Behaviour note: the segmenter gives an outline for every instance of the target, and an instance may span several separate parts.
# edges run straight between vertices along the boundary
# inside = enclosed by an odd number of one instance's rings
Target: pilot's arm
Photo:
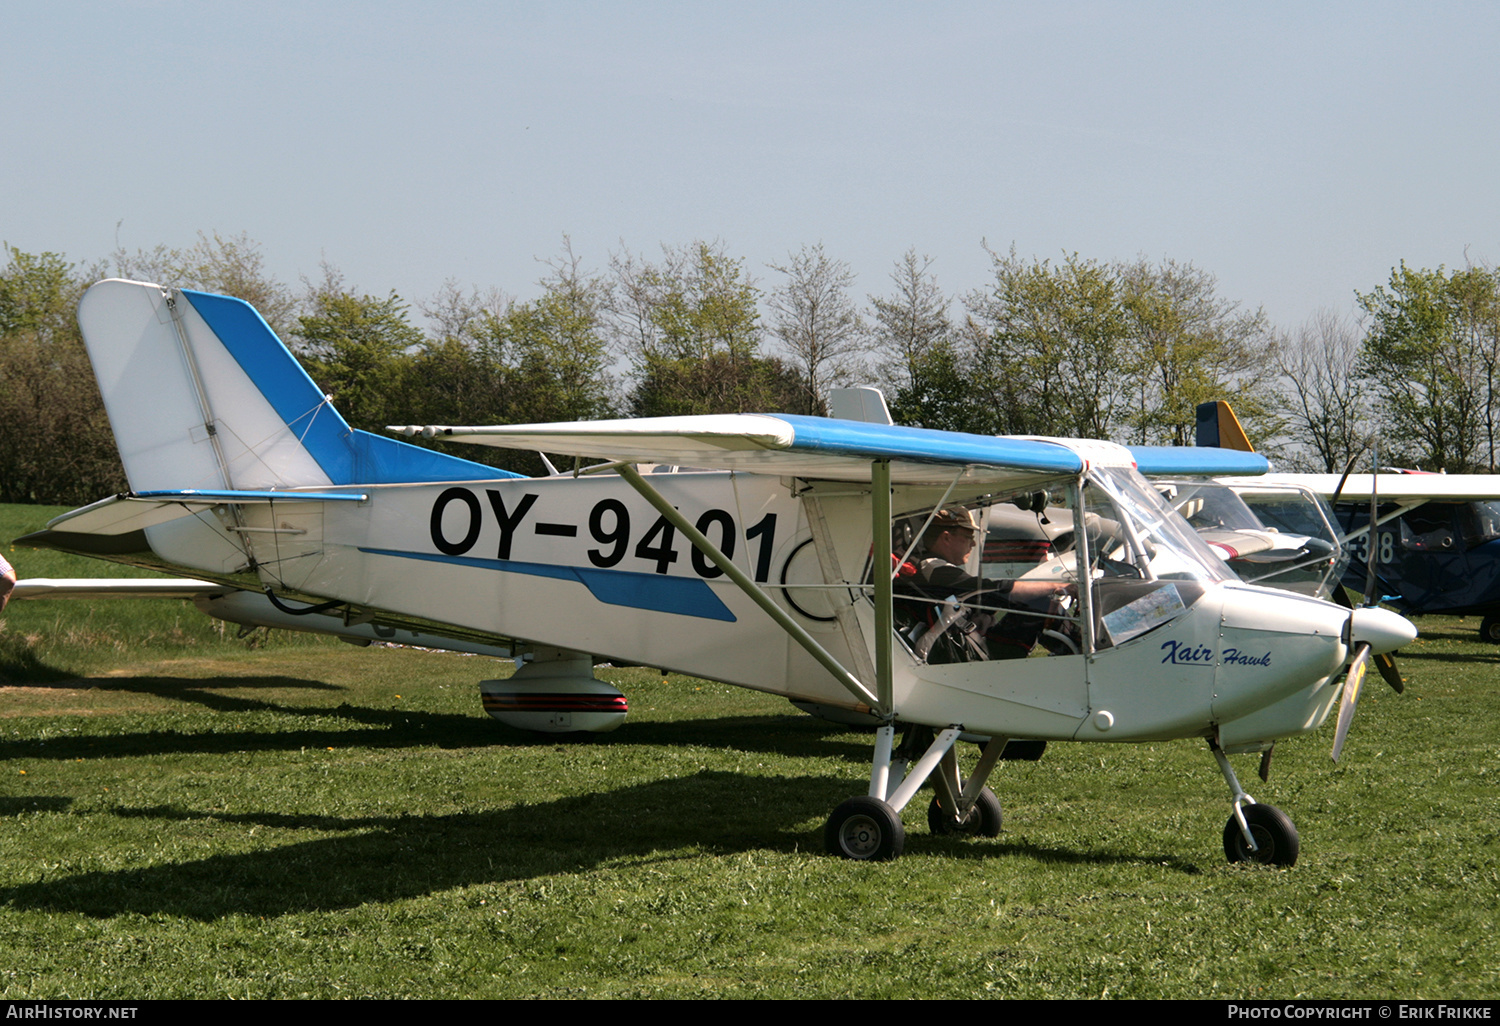
[[[1069,586],[1046,580],[1017,580],[978,578],[968,573],[960,567],[939,558],[932,558],[922,561],[917,574],[926,591],[935,596],[949,594],[963,596],[981,592],[976,601],[981,605],[995,605],[1046,611],[1054,599],[1067,590]]]

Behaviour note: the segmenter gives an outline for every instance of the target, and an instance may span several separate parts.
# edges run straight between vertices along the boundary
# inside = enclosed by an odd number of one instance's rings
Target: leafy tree
[[[1293,469],[1326,473],[1341,472],[1353,456],[1369,446],[1370,426],[1364,384],[1355,372],[1362,336],[1350,323],[1325,310],[1302,327],[1294,338],[1277,348],[1277,367],[1281,375],[1281,392],[1294,446],[1287,461]]]
[[[333,397],[336,408],[352,426],[379,433],[388,424],[409,422],[401,402],[409,358],[426,341],[423,333],[408,321],[406,305],[394,291],[383,299],[348,291],[338,271],[325,265],[323,283],[309,288],[306,313],[299,317],[296,335],[297,348],[313,378]]]
[[[161,245],[131,254],[119,247],[111,258],[113,276],[233,296],[249,302],[283,339],[296,329],[296,299],[289,289],[266,272],[259,244],[243,233],[226,237],[216,232],[209,236],[199,231],[196,244],[186,249],[170,249]]]
[[[27,254],[6,245],[7,264],[0,274],[0,501],[83,504],[123,490],[127,484],[75,317],[76,304],[86,284],[73,265],[56,253]]]
[[[744,271],[742,261],[728,257],[721,245],[699,242],[678,251],[664,247],[662,263],[653,265],[626,252],[615,256],[610,264],[614,283],[609,306],[609,328],[617,349],[631,358],[635,383],[626,402],[634,416],[764,411],[794,411],[805,408],[806,383],[780,361],[760,357],[759,290]]]
[[[1500,347],[1496,273],[1474,268],[1448,275],[1440,266],[1436,271],[1411,269],[1403,263],[1392,271],[1389,283],[1357,298],[1371,319],[1362,354],[1361,371],[1376,395],[1384,433],[1382,447],[1394,459],[1428,468],[1459,472],[1492,470],[1496,459],[1493,416],[1496,352]]]
[[[595,419],[612,414],[614,398],[602,319],[606,293],[601,278],[585,274],[566,244],[563,256],[549,265],[551,273],[540,282],[544,294],[533,302],[516,302],[494,291],[465,295],[450,281],[434,301],[422,308],[438,327],[437,337],[428,340],[415,358],[406,390],[410,422],[456,424],[504,424]],[[535,454],[487,450],[480,461],[527,473],[541,472],[543,464]],[[473,446],[443,446],[464,458],[480,459]]]
[[[799,412],[809,414],[822,412],[826,387],[851,380],[859,369],[858,356],[868,348],[866,330],[848,294],[855,277],[846,262],[828,259],[820,243],[789,255],[788,263],[771,267],[786,278],[767,298],[773,314],[772,330],[801,371],[807,392]]]
[[[1272,406],[1266,385],[1272,373],[1277,342],[1262,311],[1247,312],[1217,295],[1215,277],[1199,268],[1169,260],[1154,266],[1142,260],[1117,269],[1121,300],[1130,336],[1127,360],[1118,367],[1123,377],[1133,382],[1135,400],[1126,419],[1133,441],[1183,446],[1191,443],[1199,403],[1221,399],[1230,400],[1254,441],[1273,434]]]
[[[870,344],[877,355],[881,380],[892,395],[918,384],[919,366],[932,353],[951,345],[952,326],[947,313],[949,302],[930,273],[931,258],[917,256],[915,248],[907,250],[889,277],[896,287],[895,293],[886,297],[868,297],[874,313]]]
[[[1118,276],[1111,267],[1070,255],[1055,267],[1050,261],[1022,261],[1013,250],[1007,255],[992,254],[995,280],[991,287],[965,299],[971,325],[966,333],[977,401],[985,405],[996,432],[1107,438],[1123,419],[1128,334]]]
[[[939,429],[987,433],[985,424],[977,422],[976,414],[981,412],[972,400],[972,383],[959,367],[960,361],[951,340],[944,339],[912,355],[907,370],[910,379],[892,393],[889,404],[893,420],[901,424]]]

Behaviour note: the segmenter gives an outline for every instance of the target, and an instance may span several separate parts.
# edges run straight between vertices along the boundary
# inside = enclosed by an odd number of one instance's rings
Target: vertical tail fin
[[[251,305],[230,297],[114,279],[91,286],[79,303],[79,321],[130,485],[136,491],[182,488],[249,490],[307,486],[488,479],[518,475],[351,428]]]
[[[1200,447],[1215,447],[1254,453],[1253,448],[1228,402],[1222,401],[1202,403],[1196,407],[1196,433],[1195,444]]]

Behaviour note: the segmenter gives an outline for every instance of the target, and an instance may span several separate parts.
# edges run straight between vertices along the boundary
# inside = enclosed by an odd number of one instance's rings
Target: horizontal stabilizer
[[[363,501],[368,497],[362,493],[207,490],[180,490],[124,493],[104,499],[55,518],[48,523],[47,528],[75,534],[121,535],[198,513],[213,507],[230,504],[266,504],[277,502]]]
[[[187,599],[220,595],[237,590],[225,585],[190,579],[127,579],[93,578],[70,579],[32,578],[19,581],[11,597],[18,600],[49,598],[116,598],[139,597]]]

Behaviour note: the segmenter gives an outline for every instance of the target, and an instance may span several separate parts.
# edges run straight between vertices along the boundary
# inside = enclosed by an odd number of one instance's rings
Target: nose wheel
[[[1251,861],[1267,865],[1290,867],[1296,863],[1300,847],[1298,833],[1290,818],[1276,807],[1257,803],[1243,790],[1224,752],[1216,742],[1210,739],[1209,746],[1231,791],[1233,812],[1224,829],[1223,844],[1228,861],[1232,863]]]
[[[1289,867],[1295,865],[1299,852],[1299,836],[1290,818],[1277,807],[1261,804],[1252,804],[1242,809],[1246,825],[1255,842],[1255,850],[1251,849],[1241,828],[1238,816],[1231,816],[1225,827],[1223,839],[1226,856],[1231,863],[1251,861],[1263,864]]]

